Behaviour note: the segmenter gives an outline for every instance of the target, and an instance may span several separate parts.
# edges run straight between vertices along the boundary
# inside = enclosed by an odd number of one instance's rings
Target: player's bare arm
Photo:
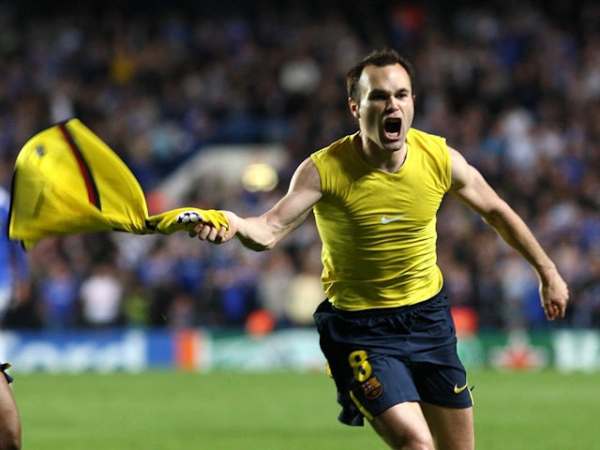
[[[314,204],[318,202],[322,195],[319,174],[311,159],[307,158],[299,166],[293,176],[287,194],[277,202],[274,207],[259,217],[242,218],[229,211],[225,211],[229,224],[229,228],[218,230],[206,224],[200,224],[193,229],[200,239],[216,243],[226,242],[236,235],[244,246],[256,251],[261,251],[271,249],[282,239],[301,224],[306,218]]]
[[[548,256],[525,223],[504,200],[503,201],[476,169],[467,163],[463,156],[454,149],[450,149],[452,164],[452,185],[451,192],[456,195],[459,199],[481,215],[485,221],[497,231],[507,243],[517,250],[532,266],[538,275],[540,282],[540,294],[542,303],[546,316],[550,320],[564,317],[569,295],[568,288],[553,262]]]

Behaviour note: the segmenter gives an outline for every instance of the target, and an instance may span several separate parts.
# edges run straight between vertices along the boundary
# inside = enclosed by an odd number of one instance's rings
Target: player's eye
[[[374,92],[369,95],[369,100],[378,101],[383,100],[383,101],[387,100],[388,96],[386,93],[378,92]]]

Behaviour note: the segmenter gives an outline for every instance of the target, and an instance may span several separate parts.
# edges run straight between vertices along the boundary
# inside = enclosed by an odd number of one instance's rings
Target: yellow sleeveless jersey
[[[322,280],[327,296],[338,309],[355,310],[404,306],[423,301],[437,294],[442,289],[443,277],[437,264],[436,247],[436,214],[443,198],[451,184],[451,162],[445,139],[411,128],[407,135],[407,156],[399,172],[390,173],[373,168],[362,159],[357,146],[360,136],[356,134],[347,136],[312,154],[311,158],[319,172],[323,197],[314,207],[317,228],[323,243],[322,256],[323,269]]]

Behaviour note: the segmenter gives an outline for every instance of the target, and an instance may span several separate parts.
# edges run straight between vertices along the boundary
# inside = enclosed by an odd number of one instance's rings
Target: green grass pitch
[[[24,449],[48,450],[336,450],[386,449],[370,428],[351,428],[338,424],[333,383],[323,374],[274,373],[264,374],[223,373],[197,374],[170,372],[150,372],[141,374],[112,374],[54,375],[46,374],[18,375],[13,388],[20,407],[24,430]],[[600,431],[598,425],[600,414],[600,374],[563,375],[551,372],[513,374],[484,371],[471,373],[470,383],[475,385],[477,448],[483,450],[577,450],[600,449]]]

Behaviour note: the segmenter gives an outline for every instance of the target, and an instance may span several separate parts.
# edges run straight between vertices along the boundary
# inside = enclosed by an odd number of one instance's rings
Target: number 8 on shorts
[[[350,365],[353,370],[355,379],[359,382],[363,382],[367,380],[372,374],[372,367],[368,360],[367,361],[368,356],[366,350],[358,350],[351,352],[348,359]]]

